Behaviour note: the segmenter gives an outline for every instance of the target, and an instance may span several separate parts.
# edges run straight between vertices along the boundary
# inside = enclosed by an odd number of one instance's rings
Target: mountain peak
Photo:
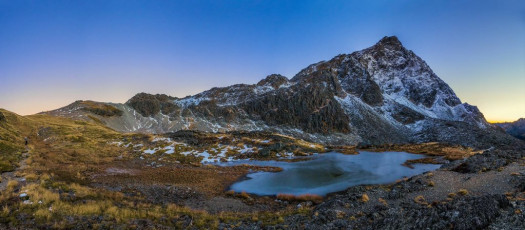
[[[403,46],[402,44],[396,36],[385,36],[378,42],[373,46],[380,48],[385,48],[394,50],[398,50],[402,48],[403,48]]]
[[[322,61],[308,66],[290,79],[278,74],[269,75],[256,84],[243,84],[211,89],[195,95],[182,98],[142,93],[136,95],[124,104],[109,104],[120,111],[107,107],[103,111],[95,110],[101,106],[92,106],[87,109],[80,109],[76,106],[53,113],[60,116],[77,117],[87,112],[94,111],[103,115],[95,117],[114,129],[125,132],[149,132],[162,133],[188,129],[212,132],[247,131],[277,131],[289,135],[332,144],[387,143],[422,142],[438,141],[471,145],[478,136],[493,132],[480,111],[475,107],[461,102],[450,87],[434,73],[424,61],[414,53],[403,46],[396,36],[382,37],[374,46],[349,54],[339,55],[327,61]],[[487,145],[489,138],[474,144]]]
[[[287,83],[289,79],[279,74],[271,74],[264,79],[258,82],[257,85],[257,86],[261,86],[268,85],[274,87],[272,88],[277,88],[283,84]]]

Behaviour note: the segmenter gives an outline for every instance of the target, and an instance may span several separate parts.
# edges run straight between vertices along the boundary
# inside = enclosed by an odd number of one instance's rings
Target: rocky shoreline
[[[328,196],[327,201],[314,207],[310,215],[295,215],[285,218],[283,223],[275,226],[262,226],[255,222],[245,222],[233,229],[522,229],[525,224],[525,162],[525,150],[521,147],[508,150],[494,150],[462,160],[456,161],[444,166],[438,170],[404,180],[391,185],[379,185],[357,186]],[[228,225],[222,224],[219,228],[230,229]],[[363,200],[363,194],[367,195],[367,201]],[[301,203],[297,206],[303,206],[308,204]],[[465,181],[475,181],[470,183]]]

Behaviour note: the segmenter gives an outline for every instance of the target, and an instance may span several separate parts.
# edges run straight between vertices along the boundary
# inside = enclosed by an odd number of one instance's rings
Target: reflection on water
[[[343,190],[351,186],[363,184],[380,184],[393,182],[398,179],[415,175],[428,171],[434,170],[440,167],[440,165],[425,164],[415,164],[413,169],[401,165],[407,160],[422,158],[426,156],[401,152],[385,152],[381,153],[367,152],[362,151],[357,155],[346,155],[334,152],[321,154],[312,156],[311,160],[296,162],[262,161],[255,161],[251,160],[234,162],[218,163],[222,166],[229,166],[241,164],[249,164],[261,166],[273,166],[283,168],[283,171],[274,173],[270,172],[256,172],[247,175],[247,179],[233,184],[230,189],[240,192],[243,191],[259,195],[275,195],[281,193],[300,195],[301,194],[312,194],[325,195],[329,193]]]

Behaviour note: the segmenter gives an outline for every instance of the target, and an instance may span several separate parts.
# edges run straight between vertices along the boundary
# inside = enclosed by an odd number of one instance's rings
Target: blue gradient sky
[[[124,102],[138,92],[163,93],[180,97],[197,93],[215,86],[225,86],[238,83],[255,83],[270,73],[280,73],[290,78],[301,69],[312,63],[329,59],[340,53],[350,53],[370,46],[386,35],[397,35],[406,47],[422,57],[441,78],[453,88],[461,100],[478,106],[489,121],[514,120],[525,115],[525,1],[385,1],[147,1],[20,1],[0,0],[0,107],[22,114],[30,114],[64,106],[78,99],[89,99],[99,101]]]

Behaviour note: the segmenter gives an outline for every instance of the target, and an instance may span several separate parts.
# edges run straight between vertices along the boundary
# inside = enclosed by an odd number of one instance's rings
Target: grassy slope
[[[4,119],[0,121],[0,172],[13,171],[18,165],[18,163],[21,158],[21,153],[25,150],[24,141],[24,137],[28,137],[34,127],[34,122],[30,119],[20,116],[0,108],[0,113],[3,115]]]
[[[23,117],[2,109],[0,111],[6,119],[0,122],[0,171],[12,171],[19,163],[21,152],[25,151],[24,141],[24,137],[28,137],[30,145],[27,147],[35,149],[33,158],[43,157],[44,158],[52,158],[60,161],[56,163],[70,163],[73,161],[80,161],[90,163],[97,163],[107,157],[109,152],[114,149],[109,148],[108,140],[117,139],[122,135],[108,128],[98,124],[44,115],[34,115]],[[52,155],[57,153],[59,156]],[[52,163],[47,161],[45,164]],[[46,153],[52,154],[46,156]]]
[[[27,167],[15,173],[26,181],[9,181],[7,189],[0,193],[0,226],[20,227],[55,228],[72,228],[81,223],[96,227],[107,228],[116,226],[134,228],[133,220],[146,219],[162,226],[183,227],[184,222],[172,220],[189,217],[192,221],[190,225],[200,228],[216,228],[219,220],[236,222],[241,219],[257,218],[270,223],[282,220],[281,215],[297,211],[283,211],[279,213],[238,214],[224,213],[217,215],[211,215],[203,211],[192,210],[170,203],[159,205],[152,204],[139,194],[129,196],[122,193],[99,188],[90,187],[91,176],[99,173],[105,166],[129,159],[128,151],[111,143],[126,138],[145,138],[140,134],[121,134],[95,122],[77,121],[65,118],[42,115],[20,116],[1,109],[6,119],[0,130],[2,138],[2,165],[16,165],[18,161],[25,160]],[[24,136],[29,137],[29,157],[22,160],[21,153],[24,149]],[[24,204],[24,199],[19,197],[23,193],[28,194],[28,200]],[[12,166],[5,170],[14,170]]]
[[[86,172],[90,170],[90,166],[105,163],[111,161],[123,151],[115,146],[108,143],[118,140],[122,135],[108,128],[96,123],[81,121],[76,121],[64,118],[41,115],[32,115],[27,118],[34,121],[37,127],[35,135],[31,144],[35,151],[31,154],[30,161],[30,168],[39,174],[46,173],[52,173],[64,180],[70,180],[76,182],[80,182]]]

